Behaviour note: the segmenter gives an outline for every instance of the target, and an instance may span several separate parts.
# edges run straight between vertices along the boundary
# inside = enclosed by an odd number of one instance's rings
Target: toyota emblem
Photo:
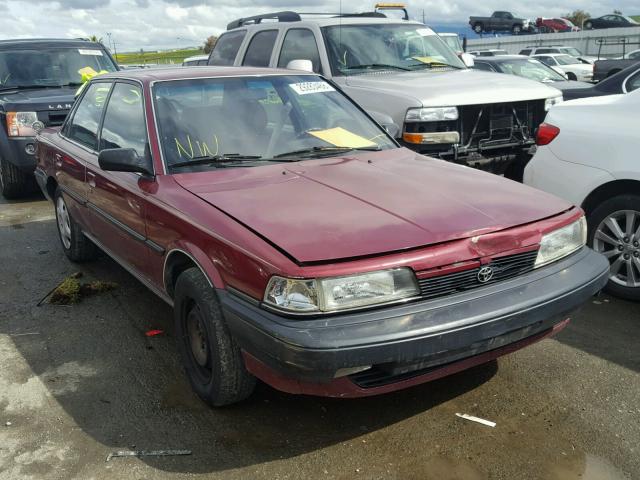
[[[483,267],[478,271],[477,278],[480,283],[487,283],[493,278],[494,272],[493,268],[489,266],[484,266],[486,267]]]

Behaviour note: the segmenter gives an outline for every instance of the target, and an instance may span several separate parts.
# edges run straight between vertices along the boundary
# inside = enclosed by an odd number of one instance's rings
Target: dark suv
[[[36,39],[0,40],[0,123],[0,192],[6,198],[16,198],[25,191],[35,168],[35,136],[38,128],[61,125],[72,106],[75,94],[82,82],[82,71],[118,71],[117,64],[102,44],[83,40]]]

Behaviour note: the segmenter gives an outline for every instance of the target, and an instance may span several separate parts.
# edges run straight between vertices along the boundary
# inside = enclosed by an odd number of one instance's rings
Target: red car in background
[[[54,201],[61,247],[72,262],[91,259],[99,247],[174,308],[176,338],[190,383],[200,397],[214,407],[237,402],[250,395],[258,378],[285,392],[344,397],[370,396],[429,381],[499,357],[561,330],[574,310],[607,284],[609,261],[585,247],[586,229],[583,211],[562,200],[498,176],[423,156],[401,146],[347,96],[317,74],[274,69],[204,67],[196,69],[138,70],[97,76],[87,84],[62,128],[45,128],[38,137],[36,177],[43,192]]]
[[[569,32],[574,31],[580,31],[580,28],[574,25],[570,20],[563,18],[537,18],[536,22],[536,26],[541,33]]]

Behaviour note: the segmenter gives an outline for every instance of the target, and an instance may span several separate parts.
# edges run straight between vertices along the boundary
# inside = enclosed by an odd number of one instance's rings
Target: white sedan
[[[583,62],[577,58],[566,54],[537,54],[532,56],[543,63],[557,70],[558,69],[565,73],[569,80],[588,81],[592,81],[594,65]]]
[[[538,150],[524,171],[524,183],[567,199],[585,210],[588,221],[588,244],[595,250],[605,255],[611,262],[610,279],[606,289],[611,293],[627,299],[640,300],[640,131],[638,125],[640,106],[640,89],[627,94],[595,97],[565,102],[552,108],[537,133]]]

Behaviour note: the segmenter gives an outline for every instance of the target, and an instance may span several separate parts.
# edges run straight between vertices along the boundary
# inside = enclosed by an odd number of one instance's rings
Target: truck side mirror
[[[294,59],[287,63],[286,69],[305,71],[313,73],[313,64],[311,60],[303,59]]]
[[[474,58],[472,54],[466,53],[461,53],[460,57],[464,64],[469,68],[473,68],[475,64]]]

